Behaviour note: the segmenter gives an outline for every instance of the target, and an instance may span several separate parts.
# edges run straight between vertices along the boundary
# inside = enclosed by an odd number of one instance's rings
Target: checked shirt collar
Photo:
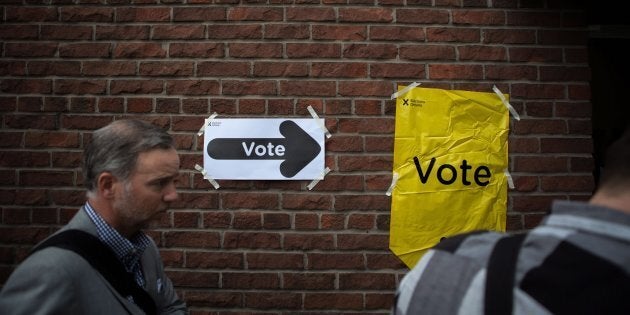
[[[150,242],[149,237],[141,231],[130,239],[125,238],[117,231],[113,228],[93,209],[89,203],[86,203],[84,209],[96,226],[98,236],[106,245],[112,249],[118,258],[123,264],[128,272],[133,273],[136,282],[140,287],[144,287],[145,282],[140,262],[140,259],[145,249],[149,246]]]

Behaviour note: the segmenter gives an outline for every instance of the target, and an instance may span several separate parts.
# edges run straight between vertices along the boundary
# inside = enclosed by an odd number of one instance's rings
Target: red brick
[[[190,307],[209,307],[232,308],[241,308],[243,298],[241,292],[219,292],[217,289],[212,291],[187,291],[185,296],[186,304]]]
[[[278,21],[282,21],[283,17],[283,12],[282,8],[254,7],[233,7],[228,9],[227,18],[228,21],[263,21],[267,22]]]
[[[280,94],[283,95],[306,96],[334,96],[336,93],[335,81],[280,81]]]
[[[204,212],[203,215],[203,227],[208,228],[226,228],[230,226],[232,221],[232,212]]]
[[[365,268],[365,260],[362,254],[329,253],[307,253],[308,269],[317,270],[339,269],[344,270],[360,270]]]
[[[383,97],[391,95],[393,92],[393,88],[390,82],[375,81],[366,81],[362,82],[358,81],[348,82],[343,81],[339,83],[339,94],[343,96],[378,96]]]
[[[247,253],[246,258],[248,269],[252,270],[261,269],[267,270],[271,269],[296,270],[300,270],[304,269],[304,254],[280,253]]]
[[[262,38],[262,26],[257,24],[255,25],[247,25],[232,24],[228,25],[209,25],[207,28],[208,39],[258,39]]]
[[[295,230],[317,230],[319,226],[319,219],[317,214],[311,213],[297,213],[299,214],[295,214],[295,220],[294,218],[295,224]]]
[[[27,22],[31,23],[38,22],[44,22],[57,21],[58,17],[57,10],[55,7],[33,6],[26,6],[22,7],[18,6],[5,6],[6,21],[11,22]]]
[[[348,223],[347,225],[348,229],[354,229],[367,230],[374,229],[375,225],[375,215],[369,214],[351,214],[348,219]]]
[[[222,7],[173,7],[173,21],[182,21],[186,22],[197,21],[203,22],[212,21],[222,21],[226,20],[226,8]]]
[[[82,189],[74,189],[72,190],[64,189],[62,190],[51,190],[49,193],[52,204],[63,206],[70,206],[78,208],[85,204],[86,200],[85,191]]]
[[[41,75],[45,76],[49,75],[62,76],[76,76],[80,75],[81,71],[81,63],[73,61],[32,61],[28,63],[28,70],[30,75]]]
[[[217,58],[224,57],[224,45],[220,43],[171,43],[169,46],[169,57],[183,57],[204,58],[208,58],[213,57]]]
[[[171,9],[166,7],[150,7],[152,8],[144,7],[133,8],[127,7],[116,8],[116,22],[170,22],[170,13]]]
[[[331,273],[283,273],[283,288],[291,290],[335,290],[335,275]]]
[[[245,307],[260,309],[300,309],[302,304],[302,293],[272,292],[248,292],[244,294],[245,304],[244,302]]]
[[[110,93],[114,95],[119,94],[147,94],[162,93],[164,89],[164,81],[158,80],[113,80],[110,84]]]
[[[424,45],[420,46],[416,45],[410,46],[406,45],[402,45],[400,49],[399,55],[401,59],[416,60],[455,60],[456,55],[455,48],[450,46],[440,45]]]
[[[153,26],[153,32],[152,39],[172,39],[176,40],[191,39],[204,39],[204,25],[177,25],[157,25]]]
[[[200,226],[199,222],[201,216],[199,212],[193,212],[175,211],[172,213],[173,219],[173,227],[180,228],[196,228]]]
[[[334,8],[320,7],[287,7],[285,11],[286,11],[286,19],[289,21],[312,22],[330,22],[336,20],[336,13]]]
[[[220,244],[220,237],[219,233],[213,232],[190,232],[192,231],[184,232],[169,231],[164,233],[165,247],[185,247],[208,248],[219,248]]]
[[[92,28],[87,26],[81,26],[59,25],[48,25],[42,28],[40,38],[44,40],[88,40],[92,39]]]
[[[172,95],[214,95],[219,94],[219,83],[214,80],[168,80],[166,87],[167,94]]]
[[[355,23],[362,22],[385,23],[389,23],[393,21],[393,10],[389,8],[339,8],[339,16],[338,18],[340,22],[351,22]]]
[[[332,234],[285,234],[284,239],[284,245],[283,249],[288,251],[295,250],[331,250],[335,248],[333,236]]]
[[[478,80],[483,79],[483,67],[480,65],[458,65],[436,64],[431,64],[428,71],[430,79],[440,80],[461,79],[474,80]]]
[[[161,58],[166,57],[166,50],[161,44],[157,43],[119,43],[115,45],[112,54],[112,58]]]
[[[478,45],[472,46],[462,46],[458,47],[459,56],[459,60],[468,61],[468,60],[479,61],[507,61],[507,50],[503,47],[493,47]]]
[[[277,86],[276,82],[272,81],[264,80],[248,80],[244,81],[228,80],[222,80],[222,93],[225,95],[277,95]]]
[[[59,79],[55,81],[55,93],[60,94],[105,94],[107,87],[107,80],[89,80],[81,79],[83,80],[67,79]]]
[[[381,235],[375,234],[341,234],[337,236],[337,245],[339,249],[346,250],[384,250],[388,249],[389,239],[389,235],[385,234]]]
[[[73,148],[79,148],[79,134],[75,132],[40,132],[34,131],[32,132],[27,132],[25,139],[25,147],[31,147],[35,148],[40,147]]]
[[[424,29],[415,27],[393,26],[371,26],[370,29],[369,37],[371,40],[394,41],[423,41],[425,37]]]
[[[562,49],[556,48],[520,48],[510,48],[509,53],[509,60],[512,62],[544,62],[548,63],[557,62],[562,62],[563,55],[562,54]]]
[[[100,40],[145,40],[149,38],[150,32],[150,26],[146,25],[97,25],[95,33],[95,39]]]
[[[113,22],[114,10],[113,8],[104,7],[88,6],[63,6],[59,8],[60,12],[60,20],[63,22]]]
[[[140,63],[139,68],[139,75],[146,76],[192,76],[194,72],[194,66],[193,62],[180,62],[168,61],[170,62],[162,61],[157,61],[153,62],[144,62]]]
[[[310,36],[310,30],[308,25],[281,24],[268,24],[265,26],[263,38],[268,39],[280,39],[284,40],[293,39],[308,39]]]
[[[53,115],[36,114],[38,115],[4,115],[5,123],[6,126],[16,129],[35,129],[52,130],[58,128],[58,116]]]
[[[202,288],[206,289],[211,288],[218,288],[220,279],[218,273],[211,272],[189,271],[167,271],[167,275],[172,281],[174,285],[179,287],[196,288]]]
[[[18,40],[37,39],[39,35],[39,29],[37,25],[0,25],[0,38],[7,40]],[[13,44],[6,44],[13,49],[12,55],[20,56],[20,51],[25,51],[20,46]],[[35,51],[30,53],[36,53]]]
[[[367,39],[367,32],[366,27],[362,26],[346,25],[312,25],[312,35],[313,39],[318,40],[335,40],[358,41],[362,41]]]
[[[212,268],[217,269],[242,269],[244,265],[244,261],[243,254],[239,253],[213,252],[206,252],[188,251],[186,254],[186,267],[189,268],[208,269]]]
[[[392,156],[340,156],[338,159],[338,163],[339,171],[343,172],[364,171],[384,171],[392,169]]]
[[[59,48],[59,56],[63,58],[65,57],[72,58],[107,58],[111,56],[111,44],[107,43],[78,43],[76,44],[61,44]]]
[[[332,77],[345,78],[363,78],[367,76],[367,65],[362,63],[313,63],[311,67],[311,77],[319,77],[328,78]]]
[[[458,28],[427,28],[426,33],[426,37],[429,42],[446,42],[469,43],[476,43],[480,42],[481,38],[480,29]]]
[[[306,293],[304,303],[304,308],[308,310],[328,310],[332,309],[349,310],[363,310],[363,295],[359,293]]]
[[[224,289],[276,289],[280,287],[280,279],[278,273],[257,273],[253,274],[249,273],[241,273],[225,272],[223,274],[222,285]]]
[[[223,243],[223,248],[230,249],[239,248],[262,249],[279,249],[281,246],[280,240],[281,242],[280,234],[274,233],[269,233],[231,232],[225,232]]]
[[[396,12],[396,20],[398,23],[423,24],[447,24],[449,21],[449,11],[440,9],[397,9]]]
[[[370,78],[407,78],[411,77],[418,78],[425,78],[425,65],[421,64],[399,63],[379,63],[375,64],[370,64]]]
[[[588,176],[578,175],[568,175],[564,176],[547,176],[541,177],[541,187],[542,191],[551,192],[564,192],[568,191],[585,192],[592,192],[594,188],[594,181],[593,176],[589,175]]]
[[[339,275],[339,288],[342,290],[395,290],[396,288],[395,274],[370,273],[366,273],[354,272],[356,273],[342,274]]]
[[[506,45],[511,44],[535,44],[536,40],[536,30],[518,29],[483,29],[483,43],[488,44],[502,44]]]
[[[315,191],[335,191],[346,190],[359,191],[363,190],[363,181],[362,177],[358,176],[341,175],[334,175],[328,174],[324,180],[319,182],[313,189]]]
[[[367,268],[375,270],[382,269],[401,269],[405,268],[404,263],[394,255],[390,253],[385,254],[366,254],[367,262]]]
[[[327,44],[323,43],[321,44],[317,43],[313,44],[305,43],[307,44],[302,44],[286,43],[286,53],[289,58],[339,58],[341,55],[341,46],[338,44]]]
[[[458,24],[479,26],[496,25],[505,25],[506,22],[505,13],[502,11],[470,10],[457,10],[452,12],[453,24],[458,25]]]

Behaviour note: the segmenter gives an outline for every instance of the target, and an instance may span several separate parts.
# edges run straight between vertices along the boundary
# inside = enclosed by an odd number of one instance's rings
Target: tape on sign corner
[[[414,82],[413,83],[407,86],[401,90],[392,94],[391,96],[391,100],[393,100],[400,96],[404,95],[405,94],[410,90],[420,85],[422,83]]]
[[[326,138],[330,138],[331,136],[330,132],[328,130],[325,125],[324,120],[320,118],[312,107],[312,106],[308,105],[307,109],[311,115],[316,121],[319,125],[322,130],[325,134]]]
[[[394,188],[395,187],[397,182],[399,178],[399,174],[395,172],[393,172],[392,181],[386,193],[387,196],[391,196]]]
[[[510,189],[514,189],[515,187],[512,176],[511,175],[507,169],[506,170],[505,168],[504,173],[506,177],[508,182],[508,186]]]
[[[323,170],[321,178],[317,179],[315,179],[308,184],[307,186],[308,190],[312,190],[319,182],[320,181],[324,179],[326,175],[330,172],[330,168],[328,167],[327,167]]]
[[[216,112],[213,112],[213,114],[207,118],[205,119],[204,124],[200,129],[198,133],[198,136],[200,136],[203,134],[206,127],[210,122],[212,120],[218,115]]]
[[[219,189],[220,187],[219,183],[207,174],[206,170],[202,167],[200,165],[196,164],[195,167],[195,169],[199,171],[203,176],[203,178],[209,181],[215,189]]]
[[[493,85],[493,90],[498,96],[503,103],[508,109],[512,115],[513,115],[516,120],[520,121],[520,116],[516,111],[512,105],[508,102],[504,95],[496,86],[497,85]]]

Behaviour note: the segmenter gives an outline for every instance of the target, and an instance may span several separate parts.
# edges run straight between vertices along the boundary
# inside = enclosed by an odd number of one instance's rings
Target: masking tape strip
[[[326,138],[330,138],[331,136],[330,132],[328,131],[326,127],[323,119],[319,118],[319,117],[312,107],[312,106],[309,105],[307,108],[312,117],[314,118],[319,125],[322,130],[325,133],[326,137]]]
[[[206,119],[205,120],[204,124],[201,128],[198,133],[198,136],[201,136],[204,132],[205,128],[210,122],[212,120],[218,115],[215,111],[213,114]]]
[[[391,196],[393,190],[399,178],[399,174],[397,172],[393,172],[392,182],[391,183],[386,193],[387,196]]]
[[[409,85],[401,90],[392,94],[391,96],[391,100],[393,100],[397,98],[399,96],[401,96],[405,94],[410,90],[420,85],[422,83],[414,82],[413,83]]]
[[[314,179],[309,185],[307,185],[308,190],[312,190],[317,183],[319,183],[319,181],[323,180],[326,175],[330,172],[330,168],[328,167],[326,167],[323,172],[321,176],[322,177],[318,179]]]
[[[197,164],[195,166],[196,171],[197,170],[203,175],[204,179],[208,180],[216,190],[220,188],[220,184],[219,186],[218,182],[208,175],[204,168]]]
[[[513,179],[507,168],[504,171],[504,173],[507,179],[509,188],[512,189],[516,188],[515,187],[513,180]]]
[[[503,103],[508,109],[515,119],[520,121],[520,117],[519,115],[513,107],[506,99],[503,94],[496,86],[497,85],[493,85],[493,90],[498,96]]]

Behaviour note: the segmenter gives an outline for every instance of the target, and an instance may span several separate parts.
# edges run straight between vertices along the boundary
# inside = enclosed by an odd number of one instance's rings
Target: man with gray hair
[[[163,130],[147,122],[136,120],[118,120],[94,132],[91,143],[85,148],[83,175],[87,191],[87,202],[67,225],[37,246],[12,274],[0,292],[0,314],[187,314],[186,304],[178,298],[171,281],[166,275],[155,242],[142,231],[158,219],[178,197],[176,190],[176,180],[179,173],[180,161],[171,136]]]

